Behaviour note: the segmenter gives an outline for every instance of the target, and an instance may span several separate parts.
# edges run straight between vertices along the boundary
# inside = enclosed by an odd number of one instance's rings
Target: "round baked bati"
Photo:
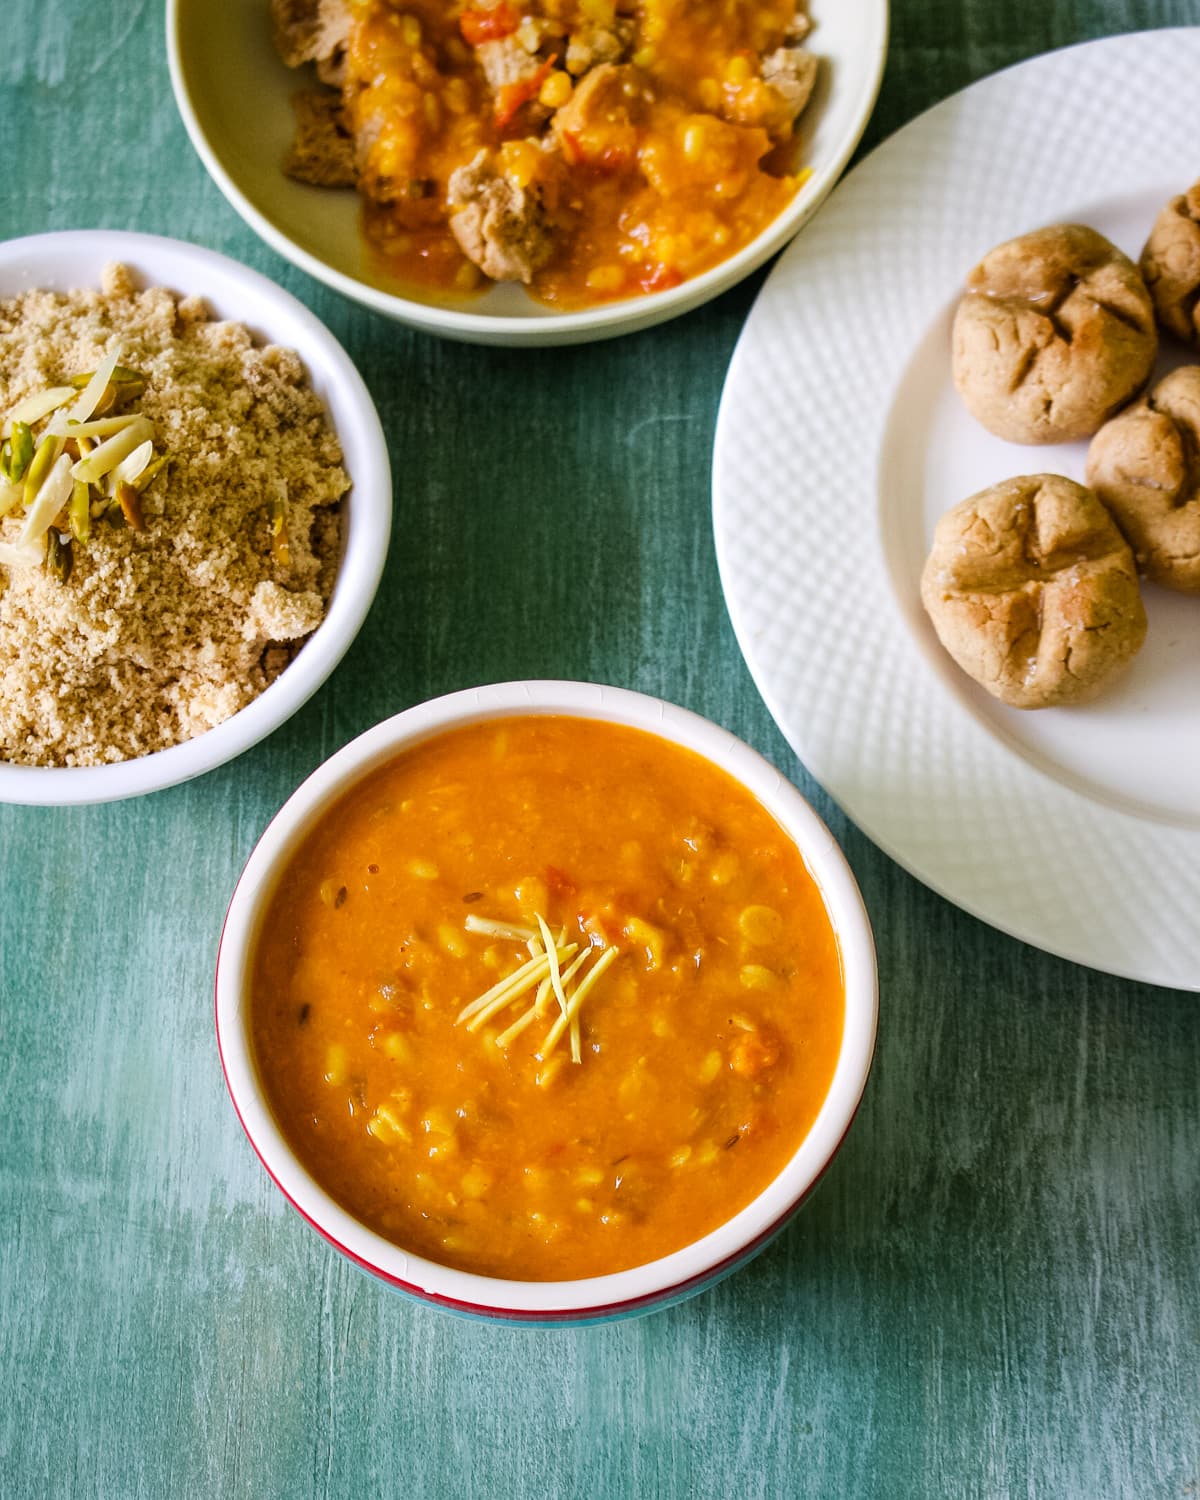
[[[1159,321],[1163,327],[1187,343],[1200,348],[1200,181],[1183,194],[1172,199],[1159,214],[1140,258],[1140,268],[1152,298]]]
[[[997,699],[1020,709],[1083,703],[1097,695],[1139,650],[1147,624],[1132,554],[1104,507],[1091,491],[1061,476],[1040,474],[1011,479],[964,500],[940,518],[921,582],[921,598],[941,642],[960,667]]]
[[[1158,346],[1152,302],[1136,266],[1106,238],[1086,226],[1067,224],[1038,230],[995,247],[970,273],[953,324],[953,371],[955,383],[969,411],[990,431],[1004,439],[1029,445],[1087,438],[1140,390],[1150,376]]]
[[[1159,381],[1148,395],[1105,425],[1091,442],[1087,467],[1088,483],[1104,503],[1131,546],[1139,569],[1152,581],[1180,592],[1200,593],[1200,365],[1178,368]]]

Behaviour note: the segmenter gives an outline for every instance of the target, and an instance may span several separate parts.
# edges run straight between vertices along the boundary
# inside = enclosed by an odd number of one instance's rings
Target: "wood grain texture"
[[[381,407],[397,477],[395,537],[383,588],[361,637],[329,684],[287,727],[227,769],[137,803],[72,811],[0,810],[0,1496],[79,1496],[734,1497],[1169,1497],[1200,1493],[1200,1019],[1194,998],[1091,974],[993,933],[912,881],[841,817],[793,760],[743,669],[721,601],[709,525],[709,457],[720,383],[758,279],[673,325],[595,348],[509,353],[441,343],[382,321],[327,292],[265,249],[224,203],[191,150],[170,100],[159,4],[8,0],[0,65],[0,230],[5,236],[88,224],[137,228],[197,240],[259,267],[307,301],[351,351]],[[538,674],[602,679],[664,695],[717,719],[761,749],[811,796],[847,849],[877,926],[884,1005],[877,1065],[856,1129],[814,1201],[771,1250],[719,1288],[672,1311],[612,1328],[544,1333],[484,1328],[411,1305],[349,1268],[286,1208],[253,1157],[225,1097],[210,1018],[213,960],[224,907],[242,862],[271,813],[318,761],[378,718],[430,695],[483,681]],[[891,58],[868,146],[956,87],[1024,57],[1092,35],[1200,20],[1197,0],[896,0]]]

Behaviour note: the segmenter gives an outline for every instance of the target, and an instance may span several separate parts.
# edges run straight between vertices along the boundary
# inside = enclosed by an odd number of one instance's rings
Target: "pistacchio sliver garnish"
[[[63,584],[70,578],[76,549],[88,546],[96,522],[143,531],[145,524],[141,496],[167,465],[170,454],[157,448],[155,424],[133,407],[149,386],[146,376],[119,363],[120,349],[115,348],[90,372],[70,376],[67,383],[31,394],[11,409],[0,428],[0,518],[11,515],[23,522],[14,540],[0,541],[0,564],[11,568],[43,567]]]

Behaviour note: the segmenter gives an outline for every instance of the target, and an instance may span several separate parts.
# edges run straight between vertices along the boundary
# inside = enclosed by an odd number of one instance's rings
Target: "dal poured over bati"
[[[1034,231],[995,247],[971,272],[953,324],[953,372],[955,384],[969,411],[992,433],[1007,440],[1027,444],[1055,443],[1088,437],[1143,387],[1151,373],[1158,348],[1153,305],[1136,266],[1104,236],[1085,226],[1067,224]]]
[[[808,174],[797,166],[795,125],[814,92],[819,61],[805,46],[811,23],[798,0],[640,0],[478,0],[460,5],[421,0],[272,0],[277,49],[289,67],[313,63],[326,91],[297,98],[297,135],[283,167],[292,177],[323,186],[356,186],[364,198],[366,234],[395,276],[444,293],[469,293],[497,280],[522,283],[543,302],[574,308],[664,290],[705,271],[749,243],[788,206]]]
[[[1107,511],[1091,491],[1060,476],[1041,474],[1007,480],[965,500],[941,517],[921,581],[921,598],[942,644],[962,669],[996,698],[1017,708],[1036,708],[1084,702],[1096,696],[1142,647],[1147,625],[1132,554]]]
[[[0,302],[0,409],[7,436],[0,532],[0,760],[32,766],[92,766],[130,759],[189,740],[232,716],[265,689],[322,619],[332,590],[340,541],[339,503],[349,484],[338,441],[296,352],[277,346],[258,347],[244,325],[213,319],[200,299],[156,287],[139,289],[128,267],[110,265],[99,290],[33,291]],[[80,465],[92,437],[72,435],[67,405],[33,422],[33,436],[63,450],[55,460],[66,485],[63,507],[12,483],[14,420],[29,396],[83,381],[116,351],[164,466],[145,470],[134,484],[121,484],[120,470],[93,476]],[[46,512],[38,547],[29,542],[38,504]]]

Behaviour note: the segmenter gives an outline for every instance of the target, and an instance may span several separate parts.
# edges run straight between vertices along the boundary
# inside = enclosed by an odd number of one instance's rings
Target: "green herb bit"
[[[110,384],[128,388],[122,391],[122,395],[134,396],[142,394],[148,385],[148,378],[140,372],[118,364],[114,368],[110,377]],[[95,370],[72,376],[69,383],[76,389],[84,389],[95,374]]]
[[[53,435],[47,435],[41,439],[24,475],[24,491],[23,502],[27,510],[31,506],[56,459],[60,450],[60,439]]]
[[[20,421],[13,423],[9,442],[6,446],[8,453],[8,475],[11,481],[15,483],[21,480],[33,459],[35,447],[32,430],[29,424]]]
[[[69,578],[73,567],[73,551],[70,539],[63,539],[55,526],[51,526],[46,536],[46,567],[52,575],[65,584]]]
[[[91,414],[91,420],[97,419],[106,415],[115,407],[118,397],[118,388],[111,380],[105,387],[96,403]]]
[[[168,452],[164,452],[149,462],[133,482],[134,486],[139,493],[143,493],[167,464],[168,464],[172,455]]]
[[[86,482],[75,480],[72,487],[72,495],[68,509],[70,531],[75,540],[85,544],[90,537],[91,521],[90,487]]]

